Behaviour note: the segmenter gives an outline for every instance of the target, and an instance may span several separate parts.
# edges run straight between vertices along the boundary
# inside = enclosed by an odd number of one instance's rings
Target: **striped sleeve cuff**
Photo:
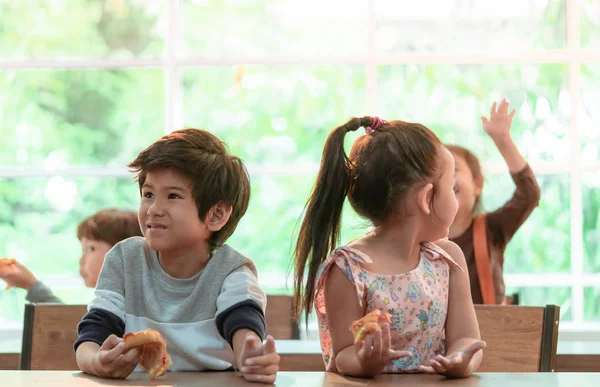
[[[81,320],[77,327],[79,337],[74,344],[74,351],[84,342],[90,341],[100,345],[112,334],[114,334],[119,337],[123,336],[125,328],[125,321],[113,313],[102,309],[91,309]]]
[[[264,339],[266,328],[265,316],[260,305],[251,298],[231,306],[216,316],[216,323],[219,334],[233,347],[233,336],[237,330],[245,328],[254,331],[261,339]]]

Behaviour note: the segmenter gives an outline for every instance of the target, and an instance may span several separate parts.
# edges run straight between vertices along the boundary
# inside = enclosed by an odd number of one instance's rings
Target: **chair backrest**
[[[77,325],[87,311],[87,305],[71,305],[44,303],[42,304],[26,304],[25,308],[24,325],[20,369],[25,370],[74,370],[78,369],[73,348],[73,344],[77,338]],[[276,339],[299,339],[299,327],[293,315],[293,296],[268,295],[267,300],[267,309],[266,318],[268,333]]]
[[[300,339],[299,326],[293,312],[293,296],[285,295],[267,295],[267,307],[266,314],[267,334],[271,335],[277,340]]]
[[[73,345],[77,337],[77,325],[87,311],[87,305],[70,305],[46,303],[42,304],[25,304],[24,325],[20,369],[25,370],[78,370]]]
[[[552,305],[541,307],[517,306],[509,305],[475,305],[476,312],[482,339],[488,344],[484,353],[483,360],[479,372],[553,372],[555,367],[560,307]]]

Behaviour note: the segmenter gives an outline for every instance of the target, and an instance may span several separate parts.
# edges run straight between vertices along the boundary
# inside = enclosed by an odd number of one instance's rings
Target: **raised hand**
[[[508,114],[509,104],[504,98],[497,110],[495,101],[491,108],[489,121],[485,116],[481,117],[485,132],[494,140],[505,138],[510,138],[510,129],[512,120],[515,113],[514,109]]]

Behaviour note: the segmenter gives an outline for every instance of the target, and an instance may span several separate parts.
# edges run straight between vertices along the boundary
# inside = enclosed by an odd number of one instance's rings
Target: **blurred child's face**
[[[453,154],[455,166],[456,176],[455,192],[459,208],[457,218],[461,218],[472,215],[477,197],[481,194],[482,186],[482,182],[476,182],[470,169],[465,159],[459,155]]]
[[[105,256],[112,247],[110,244],[103,241],[88,239],[84,237],[80,240],[82,247],[82,256],[80,260],[80,274],[83,279],[87,287],[96,287],[97,282],[104,260]]]
[[[161,253],[176,254],[180,251],[183,255],[190,250],[204,245],[212,233],[200,219],[192,190],[192,185],[190,179],[172,169],[159,169],[150,171],[146,174],[146,179],[142,187],[141,201],[138,215],[141,229],[150,248]]]
[[[431,231],[440,229],[439,235],[432,235],[429,240],[435,240],[447,237],[449,232],[449,228],[453,221],[457,212],[458,204],[456,197],[454,193],[455,179],[454,175],[455,169],[454,159],[449,151],[444,147],[440,147],[441,167],[440,176],[435,186],[431,216],[436,222],[436,227],[432,227]]]

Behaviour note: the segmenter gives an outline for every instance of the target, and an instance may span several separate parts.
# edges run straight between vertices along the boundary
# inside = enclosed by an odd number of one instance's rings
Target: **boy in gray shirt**
[[[88,311],[78,326],[79,337],[75,344],[77,362],[82,371],[102,377],[125,378],[134,370],[140,359],[140,348],[125,351],[122,336],[126,333],[152,328],[163,334],[172,363],[171,371],[229,370],[238,369],[248,381],[274,383],[280,360],[270,335],[264,345],[266,296],[259,286],[255,266],[251,260],[224,243],[233,232],[248,206],[250,191],[248,174],[241,160],[229,154],[221,141],[209,132],[195,129],[185,129],[166,135],[141,152],[129,166],[137,175],[141,196],[138,218],[144,237],[134,237],[118,243],[107,255],[98,282],[94,300],[88,305]]]

